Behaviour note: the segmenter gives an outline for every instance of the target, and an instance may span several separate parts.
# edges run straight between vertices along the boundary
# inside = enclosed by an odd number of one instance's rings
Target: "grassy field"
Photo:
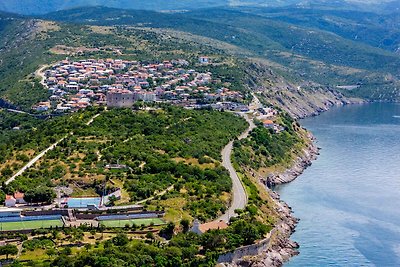
[[[55,227],[57,226],[62,228],[63,224],[61,220],[41,220],[39,221],[30,221],[10,222],[0,222],[0,231],[19,230],[35,229],[46,228]]]
[[[138,226],[139,226],[143,225],[148,226],[153,223],[155,225],[161,225],[166,223],[161,219],[157,218],[148,218],[146,219],[141,219],[121,220],[110,220],[102,221],[101,224],[102,224],[106,227],[125,227],[126,224],[132,225],[133,223]]]

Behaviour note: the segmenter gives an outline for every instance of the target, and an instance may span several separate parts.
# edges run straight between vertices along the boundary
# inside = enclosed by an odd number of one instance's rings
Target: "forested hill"
[[[159,28],[169,28],[211,38],[229,43],[251,52],[256,57],[262,58],[284,67],[290,78],[298,81],[303,80],[316,82],[324,86],[359,84],[364,86],[345,94],[383,100],[391,100],[400,98],[398,92],[392,88],[399,88],[399,79],[400,57],[393,52],[369,45],[367,41],[361,42],[347,37],[344,33],[340,36],[334,32],[329,32],[325,29],[320,29],[280,18],[275,18],[250,9],[245,12],[234,9],[204,9],[176,14],[154,13],[150,11],[138,11],[111,9],[100,7],[55,12],[42,17],[46,19],[86,24],[101,25],[129,25]]]
[[[184,10],[196,8],[214,7],[219,6],[228,5],[229,1],[225,0],[171,0],[167,1],[163,0],[153,0],[149,1],[137,0],[71,0],[65,1],[43,0],[2,0],[0,3],[0,10],[16,13],[25,14],[43,14],[56,11],[80,7],[95,6],[104,6],[116,8],[131,9],[163,10]]]
[[[344,10],[346,9],[370,11],[375,11],[391,13],[400,7],[400,1],[396,0],[371,0],[367,1],[351,0],[267,0],[198,0],[149,0],[145,1],[139,0],[70,0],[66,1],[44,0],[2,0],[0,3],[0,10],[22,14],[42,14],[79,7],[98,6],[102,6],[125,9],[167,10],[189,10],[203,8],[208,8],[222,6],[254,6],[258,8],[263,7],[294,6],[312,8],[318,8]]]
[[[398,12],[387,14],[380,14],[372,12],[368,12],[357,10],[338,10],[311,8],[313,9],[296,7],[286,8],[252,8],[250,7],[243,10],[243,11],[262,16],[275,20],[286,22],[300,26],[309,27],[331,32],[339,35],[344,38],[367,44],[392,51],[397,51],[400,46],[400,30],[398,26],[400,23],[400,17]]]

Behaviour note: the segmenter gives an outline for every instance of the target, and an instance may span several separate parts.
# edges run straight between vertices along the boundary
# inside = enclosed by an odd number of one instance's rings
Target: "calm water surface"
[[[400,104],[370,104],[336,108],[317,117],[303,120],[302,124],[312,132],[318,140],[318,146],[322,148],[320,158],[293,183],[277,188],[282,198],[293,208],[295,216],[301,220],[292,238],[300,244],[300,255],[292,259],[286,266],[400,266]]]

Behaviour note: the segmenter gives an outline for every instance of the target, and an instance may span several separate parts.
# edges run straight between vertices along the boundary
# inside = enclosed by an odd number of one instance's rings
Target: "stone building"
[[[110,90],[107,94],[107,107],[116,107],[120,108],[127,107],[132,107],[134,103],[134,95],[131,91],[127,90],[113,89],[115,90]]]

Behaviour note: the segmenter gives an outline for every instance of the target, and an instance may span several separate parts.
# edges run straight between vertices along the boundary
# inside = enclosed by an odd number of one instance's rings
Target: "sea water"
[[[281,198],[293,208],[294,214],[300,221],[292,238],[300,244],[300,255],[293,258],[285,266],[400,266],[400,104],[375,103],[373,104],[357,105],[335,108],[319,116],[302,120],[302,125],[311,131],[318,140],[317,144],[321,149],[319,158],[304,173],[293,182],[278,188]]]

